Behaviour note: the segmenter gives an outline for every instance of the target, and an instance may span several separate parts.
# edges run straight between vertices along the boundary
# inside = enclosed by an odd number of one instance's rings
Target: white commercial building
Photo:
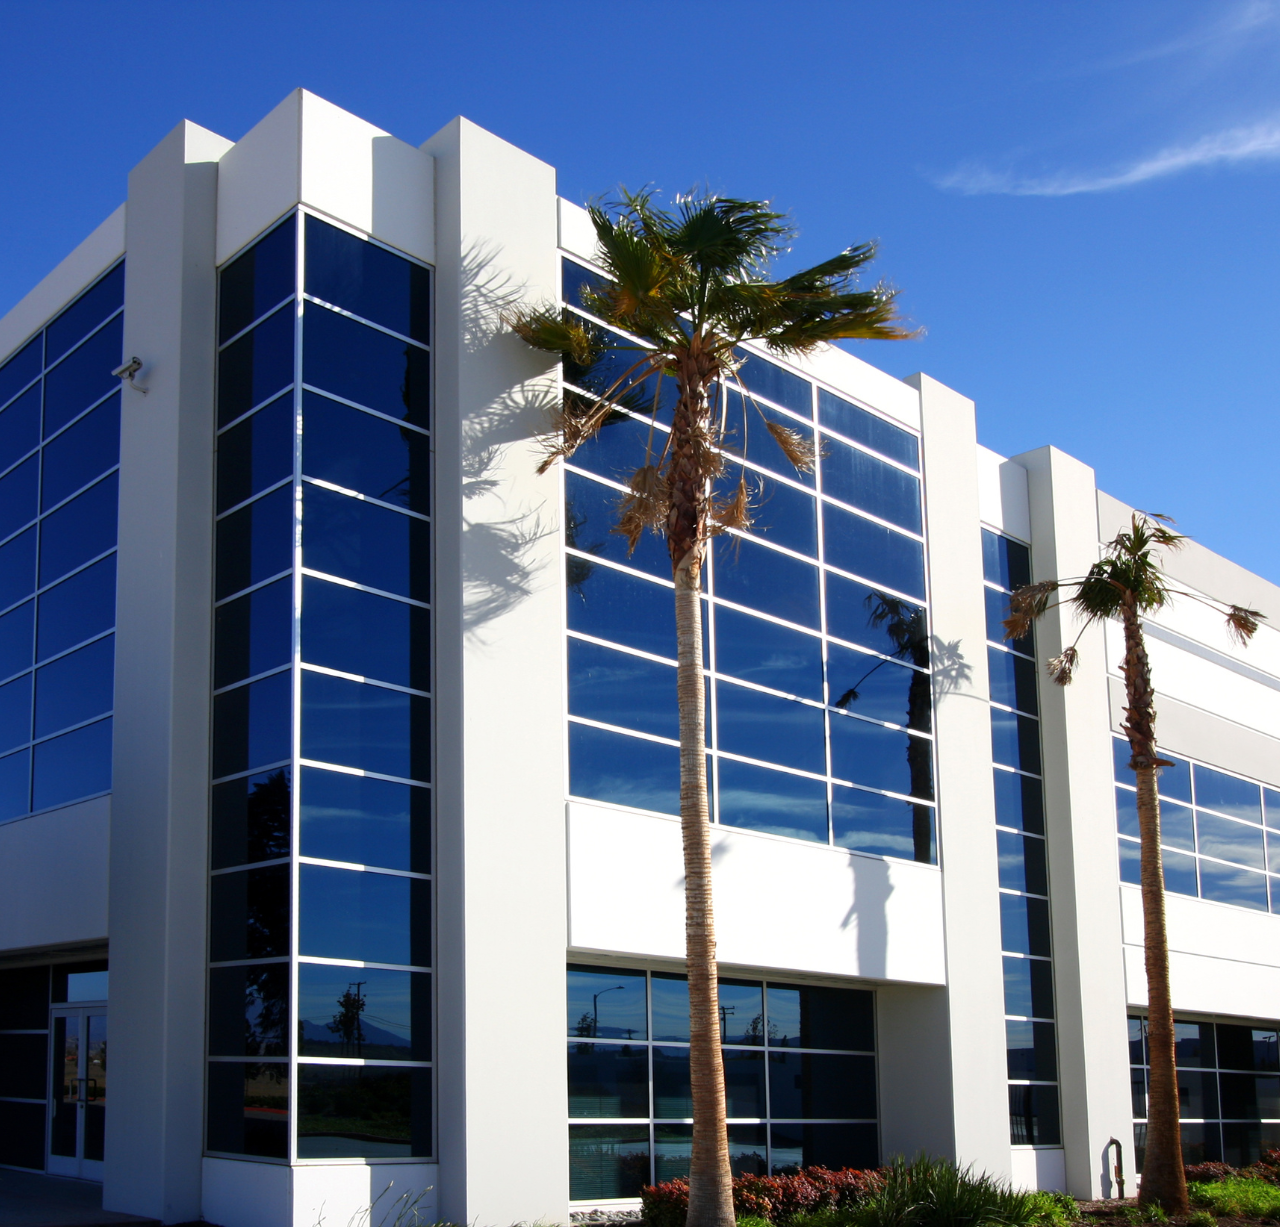
[[[592,276],[593,232],[583,209],[557,197],[553,168],[460,118],[417,149],[300,90],[235,143],[183,122],[131,172],[127,201],[0,321],[0,1165],[102,1181],[105,1208],[160,1220],[254,1227],[340,1223],[388,1189],[455,1223],[566,1222],[572,1205],[626,1204],[643,1184],[687,1171],[690,1130],[670,566],[656,540],[629,554],[611,526],[619,492],[669,407],[621,412],[569,461],[537,475],[547,417],[566,381],[591,391],[611,367],[560,369],[510,335],[502,315],[518,303],[577,298]],[[713,836],[731,1150],[738,1171],[858,1165],[925,1149],[1039,1187],[1112,1195],[1116,1138],[1131,1178],[1142,1136],[1144,979],[1131,777],[1113,748],[1123,709],[1117,632],[1089,630],[1074,686],[1050,687],[1040,666],[1076,635],[1068,614],[1050,614],[1027,643],[1000,640],[1008,591],[1029,579],[1082,574],[1129,515],[1082,462],[1046,446],[1006,460],[977,445],[973,402],[922,374],[902,382],[834,347],[796,365],[749,352],[726,407],[765,499],[752,532],[716,537],[705,581]],[[1189,1157],[1245,1161],[1280,1138],[1280,637],[1270,624],[1242,651],[1201,606],[1179,601],[1149,624],[1160,711],[1172,967]],[[1258,607],[1280,624],[1280,589],[1194,544],[1169,563],[1190,590]],[[817,474],[797,475],[745,415],[750,400],[821,446]]]

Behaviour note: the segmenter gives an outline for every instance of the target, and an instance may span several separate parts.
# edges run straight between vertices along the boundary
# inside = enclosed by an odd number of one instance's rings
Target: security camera
[[[141,387],[134,382],[134,377],[142,368],[143,364],[141,359],[135,356],[128,361],[112,371],[112,375],[120,379],[136,391],[146,394],[148,389]]]

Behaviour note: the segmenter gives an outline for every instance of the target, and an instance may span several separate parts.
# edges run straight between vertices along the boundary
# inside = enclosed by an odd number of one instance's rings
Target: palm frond
[[[570,456],[584,443],[594,436],[616,410],[609,401],[588,398],[566,389],[560,406],[552,417],[549,429],[543,439],[545,453],[536,470],[539,474],[545,473],[557,459]]]
[[[765,419],[766,428],[784,454],[797,470],[803,472],[812,472],[816,463],[816,453],[814,445],[807,437],[796,430],[770,419]]]
[[[515,311],[503,316],[503,322],[529,345],[540,350],[565,356],[582,366],[589,366],[599,353],[594,333],[583,321],[558,307],[541,306],[522,311]]]
[[[1034,622],[1047,611],[1050,597],[1060,588],[1057,581],[1049,580],[1021,587],[1012,593],[1010,599],[1010,616],[1002,621],[1006,641],[1025,638],[1030,632]]]
[[[1229,635],[1242,646],[1247,645],[1259,628],[1260,620],[1265,620],[1266,615],[1257,610],[1232,604],[1228,606],[1226,617]]]
[[[1055,684],[1062,686],[1072,684],[1074,671],[1079,661],[1078,649],[1074,645],[1068,647],[1059,655],[1050,659],[1047,663],[1048,675]]]
[[[730,528],[745,532],[749,530],[753,522],[751,500],[751,492],[744,474],[742,474],[731,498],[716,501],[713,505],[710,517],[714,525],[714,531],[718,533]]]
[[[655,465],[646,464],[634,472],[629,483],[629,493],[620,501],[618,521],[612,531],[627,537],[629,554],[633,553],[644,531],[648,529],[660,535],[665,526],[670,506],[670,493],[664,474]]]

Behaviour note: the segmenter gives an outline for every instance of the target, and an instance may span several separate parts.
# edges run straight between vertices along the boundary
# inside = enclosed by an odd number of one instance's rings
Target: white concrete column
[[[1060,1093],[1068,1191],[1079,1197],[1114,1196],[1104,1149],[1110,1136],[1122,1140],[1131,1159],[1132,1117],[1130,1100],[1122,940],[1105,647],[1102,627],[1094,626],[1079,640],[1080,664],[1072,685],[1060,688],[1041,673],[1040,688],[1047,845],[1056,1002]],[[1032,572],[1034,581],[1082,576],[1099,557],[1097,499],[1093,469],[1053,447],[1043,447],[1012,458],[1027,470],[1032,538]],[[1043,617],[1035,629],[1039,667],[1074,641],[1081,624],[1069,610],[1060,608]]]
[[[204,982],[210,659],[214,328],[214,248],[217,159],[231,143],[186,121],[173,130],[130,174],[126,226],[125,354],[144,360],[138,381],[149,393],[124,389],[122,411],[114,757],[109,889],[111,1101],[107,1115],[105,1208],[177,1223],[199,1218],[203,1109]]]
[[[436,158],[436,505],[438,1021],[440,1216],[455,1222],[567,1221],[568,1184],[565,1013],[566,896],[565,865],[565,734],[559,474],[534,475],[542,451],[535,439],[558,395],[554,363],[517,340],[501,324],[500,313],[522,302],[555,300],[557,292],[557,211],[553,168],[459,117],[422,147]]]

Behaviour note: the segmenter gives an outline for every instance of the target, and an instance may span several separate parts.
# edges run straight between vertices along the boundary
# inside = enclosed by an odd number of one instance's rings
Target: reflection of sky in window
[[[411,987],[413,973],[369,968],[300,964],[299,969],[298,996],[298,1018],[304,1040],[331,1044],[340,1042],[340,1030],[333,1030],[343,1010],[340,1000],[348,991],[359,996],[365,1004],[358,1017],[367,1044],[408,1049],[413,1037]]]
[[[568,975],[568,1035],[573,1036],[597,1036],[603,1038],[646,1039],[647,1031],[644,974],[630,971],[598,972],[570,968]]]

